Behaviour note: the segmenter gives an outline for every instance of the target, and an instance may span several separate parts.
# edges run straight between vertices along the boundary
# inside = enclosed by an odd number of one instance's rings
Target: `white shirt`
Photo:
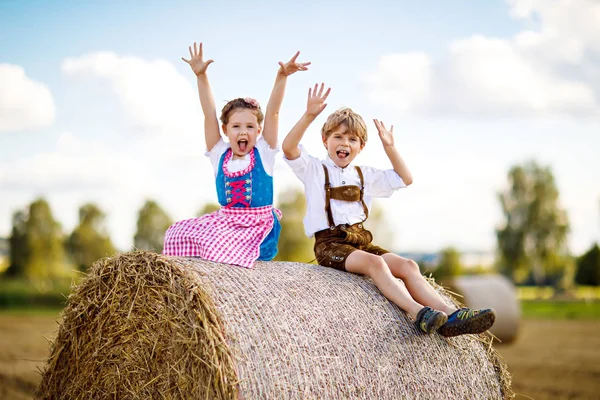
[[[303,221],[306,235],[311,238],[315,232],[329,228],[325,206],[325,178],[323,168],[323,163],[328,169],[331,187],[350,185],[361,186],[360,179],[355,167],[351,164],[344,168],[340,168],[328,157],[323,161],[309,155],[302,145],[300,144],[301,156],[293,160],[284,159],[304,185],[307,204],[307,211]],[[395,190],[406,187],[406,185],[400,177],[393,169],[381,170],[366,166],[360,166],[364,179],[364,201],[370,211],[372,197],[390,197]],[[331,199],[332,216],[335,224],[354,224],[363,221],[365,217],[363,206],[360,201],[352,202]]]
[[[265,172],[272,177],[273,173],[276,153],[279,152],[279,147],[272,149],[261,134],[257,139],[255,146],[259,152]],[[221,137],[219,141],[211,150],[205,152],[205,155],[209,157],[213,167],[215,178],[218,173],[219,163],[222,155],[231,147],[230,143],[225,142]],[[231,172],[236,172],[241,171],[248,167],[250,163],[250,157],[248,152],[243,158],[237,159],[231,158],[227,164],[227,169]]]

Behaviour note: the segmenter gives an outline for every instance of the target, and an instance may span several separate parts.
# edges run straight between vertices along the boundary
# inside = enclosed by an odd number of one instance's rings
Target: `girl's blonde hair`
[[[367,130],[366,125],[362,117],[349,108],[345,107],[340,109],[329,115],[322,129],[322,136],[326,139],[330,136],[333,131],[337,129],[341,125],[346,125],[348,134],[356,135],[364,145],[367,141]]]

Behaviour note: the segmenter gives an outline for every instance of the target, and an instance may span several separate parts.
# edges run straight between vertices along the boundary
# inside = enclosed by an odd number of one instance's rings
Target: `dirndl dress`
[[[177,222],[170,226],[165,234],[163,254],[184,257],[197,257],[216,262],[236,265],[247,268],[252,268],[256,260],[272,260],[277,253],[277,246],[281,229],[281,212],[273,207],[273,178],[265,170],[258,150],[255,146],[249,154],[250,160],[249,166],[242,171],[228,172],[227,165],[232,156],[230,147],[220,158],[216,181],[218,198],[221,208],[213,213]]]

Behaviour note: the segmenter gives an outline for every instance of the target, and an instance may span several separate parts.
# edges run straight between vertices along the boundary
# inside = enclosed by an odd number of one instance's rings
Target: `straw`
[[[283,262],[257,262],[253,270],[196,259],[173,258],[145,252],[135,252],[97,261],[88,276],[71,294],[37,394],[37,398],[90,398],[311,399],[375,399],[448,398],[497,399],[513,397],[506,365],[491,345],[491,335],[466,335],[448,339],[436,334],[429,336],[422,334],[404,312],[384,298],[369,279],[310,264]],[[443,288],[430,281],[436,290],[449,301],[455,301]]]

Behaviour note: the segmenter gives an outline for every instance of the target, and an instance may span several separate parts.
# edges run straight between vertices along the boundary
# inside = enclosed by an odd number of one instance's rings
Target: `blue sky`
[[[192,72],[179,58],[188,55],[187,46],[196,41],[204,41],[206,56],[215,60],[208,71],[218,107],[233,97],[251,96],[266,104],[279,61],[284,61],[300,49],[300,59],[312,62],[310,70],[290,77],[282,111],[280,141],[302,113],[308,86],[322,81],[333,87],[328,107],[307,133],[303,144],[315,155],[322,156],[318,130],[329,110],[348,105],[363,115],[368,124],[375,117],[395,126],[396,140],[415,178],[414,185],[381,202],[395,235],[391,246],[400,251],[433,250],[452,245],[465,250],[492,250],[495,244],[494,229],[502,219],[495,193],[505,185],[508,167],[533,158],[553,169],[571,223],[570,246],[578,254],[600,239],[600,50],[599,5],[591,0],[542,0],[414,2],[388,1],[264,2],[54,1],[0,1],[0,154],[0,237],[9,235],[11,214],[43,194],[66,232],[76,224],[78,205],[94,200],[107,212],[110,234],[121,249],[131,245],[137,211],[147,196],[157,199],[175,220],[192,217],[204,202],[216,200],[208,161],[204,156],[202,121]],[[389,168],[372,125],[371,140],[356,162]],[[277,161],[275,181],[277,193],[301,187],[282,160]]]

